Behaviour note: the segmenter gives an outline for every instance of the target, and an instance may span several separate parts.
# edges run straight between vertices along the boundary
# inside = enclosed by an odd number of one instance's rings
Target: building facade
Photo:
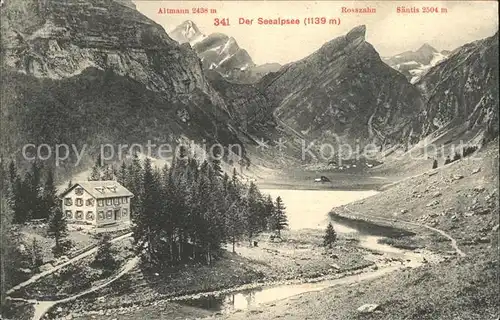
[[[130,204],[133,194],[123,186],[116,181],[87,181],[83,182],[78,182],[74,184],[61,195],[62,201],[62,209],[68,223],[93,225],[99,227],[127,224],[130,224],[131,219]]]

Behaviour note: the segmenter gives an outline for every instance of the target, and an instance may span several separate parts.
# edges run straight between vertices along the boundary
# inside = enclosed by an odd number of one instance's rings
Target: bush
[[[462,152],[462,156],[465,157],[469,156],[477,150],[478,150],[478,146],[467,146],[463,148]]]
[[[75,265],[69,265],[61,270],[58,276],[55,273],[55,278],[50,279],[50,285],[44,284],[42,291],[46,295],[53,298],[60,298],[58,295],[62,292],[69,294],[73,294],[78,293],[90,288],[92,284],[92,277],[95,276],[88,272],[88,268],[81,264],[77,264]]]
[[[55,257],[60,257],[64,255],[73,248],[73,244],[71,240],[65,238],[60,240],[58,246],[57,244],[52,248],[52,252]]]
[[[432,169],[434,169],[438,168],[438,161],[435,159],[434,158]]]
[[[117,268],[118,264],[117,260],[115,259],[115,255],[117,254],[116,250],[112,247],[111,238],[110,234],[103,234],[100,239],[96,256],[91,266],[98,268],[103,269],[107,271],[113,271]]]

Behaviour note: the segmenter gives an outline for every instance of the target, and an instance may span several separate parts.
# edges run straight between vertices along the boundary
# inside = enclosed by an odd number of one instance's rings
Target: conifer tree
[[[227,196],[229,185],[229,175],[226,173],[224,173],[222,180],[222,188],[224,196]]]
[[[12,211],[13,217],[13,223],[17,224],[21,224],[25,222],[28,218],[27,214],[26,203],[23,198],[24,186],[20,177],[15,164],[12,160],[9,165],[9,181],[8,200],[9,206]]]
[[[63,214],[61,206],[57,205],[52,213],[50,217],[49,222],[47,233],[49,237],[55,239],[55,245],[53,249],[54,256],[58,257],[62,255],[70,248],[71,244],[67,238],[67,224],[66,219]]]
[[[135,242],[139,244],[140,254],[143,254],[146,261],[156,263],[158,258],[156,255],[159,238],[159,226],[158,222],[160,217],[159,215],[162,210],[161,193],[160,183],[158,175],[153,170],[150,158],[146,158],[144,165],[144,170],[141,189],[143,193],[140,198],[140,211],[134,217],[135,226],[134,229],[134,236]]]
[[[329,223],[326,229],[323,242],[323,245],[328,248],[332,248],[337,239],[337,235],[331,223]]]
[[[43,218],[41,211],[43,210],[42,199],[40,191],[41,187],[41,171],[42,167],[36,160],[32,165],[30,170],[26,173],[23,181],[22,182],[23,188],[21,195],[22,200],[25,204],[26,214],[27,219],[33,218],[34,219],[38,219]]]
[[[277,231],[278,238],[279,237],[281,236],[281,230],[284,230],[288,225],[288,220],[285,211],[286,208],[280,196],[279,195],[276,199],[274,208],[272,222],[273,220],[273,229]]]
[[[126,181],[124,186],[134,194],[134,201],[131,202],[131,212],[134,216],[139,210],[139,205],[141,202],[141,196],[143,192],[142,189],[143,177],[142,166],[139,158],[137,154],[138,153],[134,153],[132,160],[128,168],[128,172]]]
[[[213,156],[211,160],[211,164],[214,174],[214,176],[218,179],[222,178],[223,174],[220,157],[221,157],[222,151],[218,149],[217,149],[213,151]]]
[[[125,186],[126,183],[128,171],[127,173],[127,166],[124,160],[122,163],[118,172],[117,177],[117,181]]]
[[[267,229],[273,229],[272,223],[274,215],[274,210],[275,210],[273,201],[271,195],[268,195],[265,200],[264,204],[264,208],[266,216],[265,224]]]
[[[231,180],[234,185],[237,185],[238,183],[238,176],[236,168],[233,168],[233,171]]]
[[[244,224],[245,222],[243,217],[246,215],[247,208],[245,203],[240,199],[234,199],[234,203],[229,206],[226,212],[225,219],[226,221],[227,231],[226,231],[228,239],[232,246],[232,252],[235,253],[235,247],[236,243],[240,240],[245,231]]]
[[[99,181],[103,180],[102,177],[102,168],[104,164],[103,163],[102,158],[100,153],[99,153],[95,163],[94,164],[91,170],[91,173],[89,177],[88,178],[89,181]]]
[[[106,165],[104,168],[102,175],[102,180],[104,181],[111,180],[115,180],[114,169],[112,165]]]
[[[42,203],[43,209],[41,213],[42,218],[47,219],[54,210],[57,205],[58,205],[59,201],[58,202],[57,192],[56,188],[54,184],[54,178],[52,169],[49,168],[47,172],[46,178],[43,190],[42,197]]]
[[[18,249],[21,243],[21,238],[19,234],[10,227],[13,220],[13,212],[8,204],[8,200],[1,193],[0,198],[0,224],[2,231],[0,235],[0,285],[1,290],[0,295],[1,300],[0,307],[4,306],[6,296],[6,290],[18,283],[22,281],[18,276],[19,270],[22,266],[24,259]]]
[[[101,179],[101,174],[100,167],[96,165],[94,165],[91,170],[91,173],[89,177],[88,178],[89,181],[100,181]]]

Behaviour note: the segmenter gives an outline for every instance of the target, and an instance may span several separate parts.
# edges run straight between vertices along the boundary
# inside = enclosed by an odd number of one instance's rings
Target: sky
[[[283,64],[301,59],[314,52],[326,42],[346,33],[353,28],[363,24],[367,26],[366,39],[383,56],[390,56],[409,50],[416,50],[426,42],[439,50],[452,50],[464,44],[493,35],[498,29],[498,1],[492,1],[269,1],[161,1],[136,0],[135,3],[138,10],[162,26],[168,33],[184,21],[192,20],[204,34],[221,33],[234,37],[241,48],[246,49],[256,64],[277,62]],[[296,18],[301,20],[301,25],[273,26],[258,25],[256,20],[260,17],[267,19],[282,18]],[[187,9],[200,8],[215,9],[218,13],[182,14],[158,14],[160,8],[171,9]],[[303,25],[303,20],[307,17],[322,17],[340,20],[339,25]],[[342,7],[351,8],[360,8],[371,7],[376,9],[376,13],[370,14],[341,13]],[[445,8],[447,13],[422,13],[422,7]],[[419,8],[420,13],[397,13],[397,7],[404,7],[409,8]],[[214,26],[214,18],[229,18],[229,26]],[[254,19],[253,25],[239,24],[239,18]]]

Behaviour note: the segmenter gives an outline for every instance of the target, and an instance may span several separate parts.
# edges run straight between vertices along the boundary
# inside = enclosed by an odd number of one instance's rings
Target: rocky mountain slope
[[[454,141],[461,139],[481,143],[484,138],[488,140],[498,136],[498,113],[499,97],[498,84],[499,80],[498,61],[498,31],[494,36],[467,44],[454,51],[447,60],[432,68],[416,84],[423,94],[426,101],[426,113],[423,131],[424,135],[433,133],[432,137],[440,137],[443,142]]]
[[[284,126],[290,127],[311,141],[316,138],[320,142],[327,142],[335,145],[338,141],[358,142],[363,145],[369,143],[374,143],[381,148],[416,142],[421,133],[418,117],[424,109],[424,103],[418,90],[407,81],[403,75],[383,63],[379,55],[371,45],[365,41],[366,26],[358,26],[350,31],[347,35],[338,37],[327,43],[314,53],[299,61],[283,66],[278,72],[267,75],[258,83],[261,89],[273,104],[275,115]]]
[[[214,33],[207,36],[202,33],[193,21],[187,20],[178,26],[168,35],[181,44],[185,43],[189,43],[193,48],[201,59],[204,70],[214,70],[221,74],[226,80],[239,83],[253,83],[257,81],[267,73],[277,71],[281,66],[276,63],[271,63],[260,65],[256,65],[246,50],[239,47],[237,41],[233,38],[221,33]]]
[[[414,86],[400,73],[388,66],[365,39],[366,28],[362,25],[327,43],[308,57],[281,67],[275,63],[256,67],[245,50],[239,48],[235,40],[223,34],[204,36],[194,23],[186,22],[173,33],[180,44],[165,33],[163,28],[134,9],[128,0],[84,0],[71,2],[56,0],[29,0],[20,2],[9,1],[1,8],[2,60],[2,94],[2,145],[4,154],[18,152],[25,143],[67,143],[83,144],[147,142],[173,142],[185,137],[197,141],[243,144],[246,148],[256,148],[259,139],[271,141],[284,137],[290,147],[295,138],[334,144],[348,142],[353,146],[374,143],[378,151],[411,146],[422,138],[436,131],[435,136],[457,138],[467,135],[478,138],[498,134],[498,111],[494,108],[498,103],[498,59],[498,36],[476,42],[455,50],[447,60],[435,66]],[[235,79],[249,70],[259,70],[259,76],[268,73],[255,84],[233,83]],[[424,46],[417,60],[426,64],[435,50]],[[300,151],[300,145],[286,151]]]
[[[205,69],[223,70],[242,69],[246,69],[255,66],[247,51],[239,47],[235,39],[219,32],[208,36],[193,45],[193,48],[197,53],[200,58]]]
[[[73,1],[41,0],[9,1],[1,8],[2,55],[2,132],[2,144],[5,154],[19,151],[24,143],[62,143],[82,145],[104,143],[146,143],[148,139],[158,142],[171,143],[183,137],[199,141],[227,143],[239,143],[238,134],[231,126],[225,103],[204,77],[201,64],[195,52],[188,46],[179,44],[168,36],[160,26],[123,2],[92,0]]]
[[[422,75],[429,69],[445,59],[450,53],[444,50],[440,52],[428,44],[424,44],[417,51],[407,51],[391,57],[385,57],[381,59],[391,67],[405,75],[410,82],[414,83],[419,80]]]

